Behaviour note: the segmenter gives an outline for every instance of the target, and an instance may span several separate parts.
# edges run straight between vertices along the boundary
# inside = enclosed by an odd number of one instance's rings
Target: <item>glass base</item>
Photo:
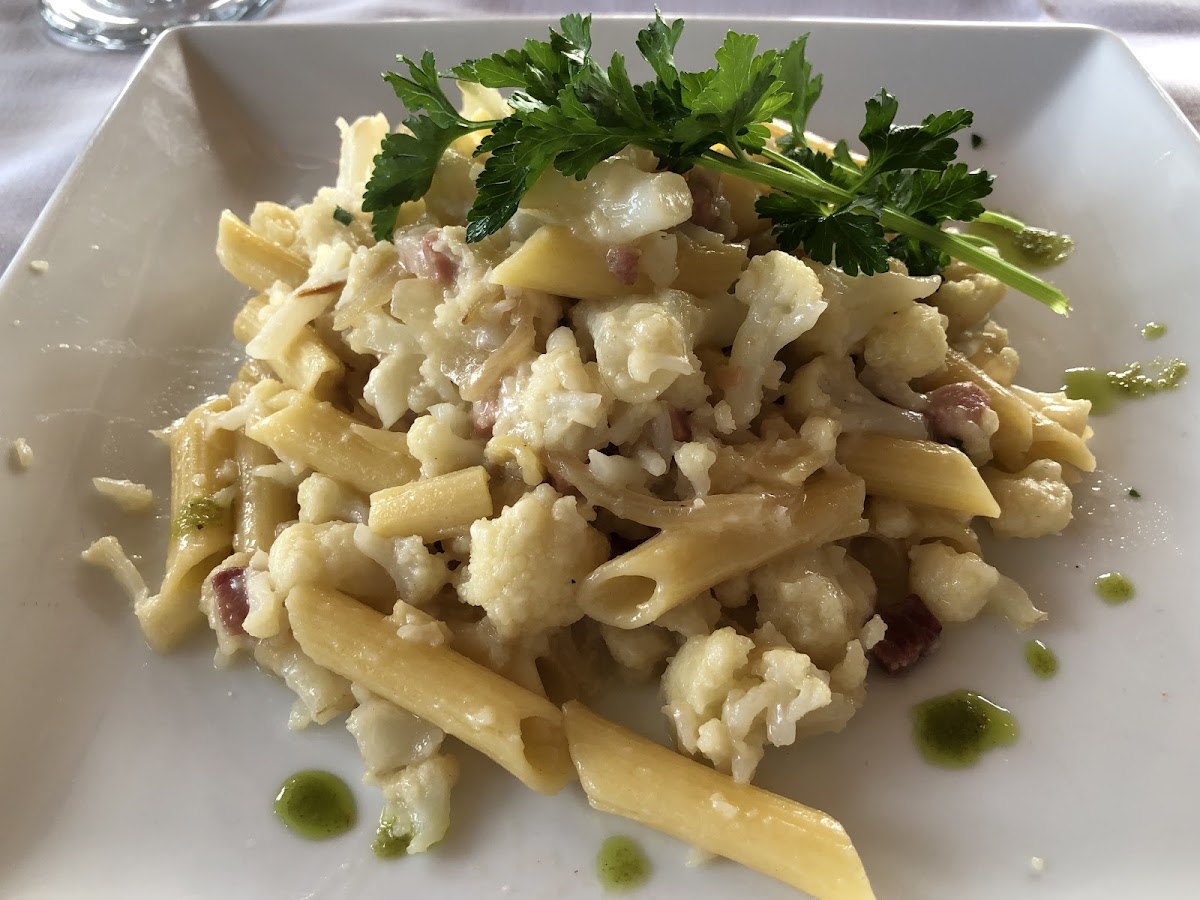
[[[238,20],[259,14],[275,4],[278,0],[40,0],[41,15],[56,35],[76,44],[106,49],[123,49],[145,46],[163,31],[173,26],[198,22]]]

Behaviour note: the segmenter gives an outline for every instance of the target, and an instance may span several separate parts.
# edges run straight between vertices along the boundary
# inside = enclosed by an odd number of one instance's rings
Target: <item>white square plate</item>
[[[116,532],[155,578],[163,519],[113,513],[91,494],[89,479],[98,473],[147,481],[166,497],[166,455],[147,433],[224,386],[238,364],[229,324],[242,295],[212,255],[217,215],[227,206],[245,216],[258,198],[293,203],[334,178],[338,117],[400,109],[379,75],[396,54],[433,50],[443,65],[516,44],[548,22],[503,20],[300,27],[240,25],[179,29],[158,42],[43,216],[0,286],[1,440],[28,437],[37,457],[30,471],[0,473],[4,515],[0,528],[0,896],[153,898],[446,896],[597,897],[593,855],[605,834],[634,833],[656,865],[643,897],[790,897],[791,890],[727,863],[686,870],[682,845],[588,810],[577,788],[550,799],[533,795],[467,751],[448,841],[424,857],[379,863],[368,850],[378,798],[361,790],[362,821],[349,837],[312,845],[292,837],[271,817],[272,792],[297,768],[327,767],[356,783],[361,764],[343,728],[287,733],[287,690],[247,668],[213,673],[207,641],[167,660],[153,657],[111,583],[76,560],[97,535]],[[1022,662],[1024,637],[985,621],[949,631],[940,652],[902,680],[873,675],[869,702],[845,732],[767,756],[763,784],[831,812],[847,825],[881,898],[1194,897],[1197,863],[1196,708],[1200,615],[1183,549],[1199,544],[1200,479],[1189,444],[1198,427],[1193,385],[1176,394],[1137,403],[1097,422],[1095,448],[1105,474],[1079,485],[1076,521],[1064,537],[996,547],[993,557],[1052,613],[1038,633],[1062,658],[1058,678],[1039,683]],[[1002,311],[1025,361],[1023,382],[1056,389],[1064,367],[1191,353],[1200,335],[1195,293],[1196,210],[1200,208],[1200,143],[1116,37],[1080,28],[697,19],[689,24],[681,59],[691,69],[706,64],[727,27],[759,32],[773,46],[811,29],[810,54],[827,83],[812,124],[827,135],[856,134],[864,100],[884,84],[901,98],[901,119],[962,105],[973,109],[985,146],[962,154],[999,175],[993,205],[1074,234],[1079,252],[1055,274],[1077,307],[1067,322],[1018,297]],[[1014,710],[1023,728],[1019,742],[967,771],[940,771],[920,761],[909,732],[912,703],[960,686],[980,691]],[[1092,579],[1110,568],[1129,573],[1139,589],[1134,602],[1108,609],[1091,592]],[[631,51],[639,20],[598,21],[598,48]],[[1153,319],[1169,323],[1168,337],[1148,346],[1136,327]],[[1031,856],[1047,860],[1042,876],[1031,873]],[[30,271],[35,258],[51,263],[45,275]],[[1124,497],[1134,483],[1145,499]]]

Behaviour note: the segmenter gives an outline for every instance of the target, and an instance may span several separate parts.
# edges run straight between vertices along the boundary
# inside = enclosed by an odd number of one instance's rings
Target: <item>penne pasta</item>
[[[491,275],[491,283],[507,287],[531,289],[579,299],[603,299],[635,293],[650,293],[654,288],[648,276],[640,271],[632,284],[626,284],[611,271],[606,260],[607,249],[602,245],[577,238],[564,226],[547,225],[540,228],[514,253],[494,269]]]
[[[534,790],[552,795],[574,778],[560,710],[543,697],[518,686],[444,645],[435,646],[398,637],[395,623],[342,593],[304,584],[290,591],[286,603],[293,632],[305,654],[317,663],[430,722],[489,757]]]
[[[480,465],[463,470],[386,489],[371,495],[368,524],[372,531],[387,537],[418,535],[428,542],[435,541],[469,525],[477,519],[492,517],[493,505],[489,489],[488,472]]]
[[[176,646],[204,621],[198,606],[200,584],[214,565],[231,552],[234,528],[228,502],[223,503],[217,493],[230,487],[225,470],[233,456],[233,434],[222,430],[208,428],[208,417],[227,411],[232,404],[223,396],[196,407],[169,436],[171,452],[171,528],[167,551],[166,573],[159,592],[135,604],[134,609],[147,642],[157,651],[165,652]]]
[[[236,527],[233,544],[235,550],[252,554],[257,551],[269,551],[282,524],[297,517],[296,492],[276,480],[259,476],[257,472],[258,467],[278,464],[278,458],[266,447],[242,433],[237,433],[235,440],[235,454],[240,488],[235,508]]]
[[[297,392],[280,396],[281,410],[247,423],[245,434],[268,447],[281,459],[314,469],[368,494],[411,481],[419,476],[420,466],[408,450],[406,435],[365,426],[327,403]]]
[[[309,268],[308,262],[290,251],[257,234],[229,210],[225,210],[220,216],[216,254],[223,267],[239,282],[256,291],[265,291],[278,281],[292,287],[303,283],[308,276]]]
[[[950,446],[930,441],[912,440],[875,433],[844,434],[838,441],[837,460],[850,471],[864,479],[868,495],[884,497],[912,504],[919,504],[994,518],[1000,514],[999,507],[976,468],[964,453]]]
[[[600,566],[582,583],[578,602],[588,615],[602,623],[628,630],[652,623],[664,613],[717,584],[755,568],[784,553],[805,545],[817,545],[862,534],[868,526],[862,518],[864,495],[861,479],[828,476],[807,483],[803,503],[782,523],[778,518],[787,514],[780,508],[772,509],[766,500],[758,521],[740,521],[728,529],[717,525],[668,527],[640,545]]]
[[[592,808],[631,819],[709,852],[723,856],[825,900],[868,900],[875,897],[860,859],[842,825],[827,814],[750,785],[738,783],[730,777],[639,736],[599,716],[575,700],[562,707],[570,755]]]
[[[265,362],[285,385],[325,400],[330,399],[345,374],[345,366],[335,353],[322,341],[313,326],[305,326],[297,338],[282,355],[270,359]],[[262,314],[269,304],[266,295],[260,294],[249,299],[234,320],[234,336],[240,343],[247,344],[259,333],[263,325]]]

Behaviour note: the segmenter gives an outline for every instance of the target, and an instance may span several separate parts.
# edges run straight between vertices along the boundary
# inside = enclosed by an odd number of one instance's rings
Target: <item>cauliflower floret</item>
[[[476,521],[471,527],[471,555],[459,593],[463,601],[485,609],[501,640],[573,623],[584,615],[577,602],[578,584],[608,557],[608,540],[581,516],[575,498],[562,497],[549,484],[542,484],[493,519]]]
[[[910,277],[904,264],[892,258],[889,262],[889,271],[872,275],[849,276],[838,269],[817,263],[811,264],[818,277],[828,306],[811,329],[798,339],[796,345],[800,352],[807,355],[829,354],[838,357],[849,356],[868,332],[881,318],[906,307],[910,302],[927,298],[937,289],[941,281],[937,276]]]
[[[941,622],[963,622],[974,618],[985,607],[991,592],[999,582],[1000,573],[975,553],[961,553],[941,542],[932,542],[910,547],[910,587]]]
[[[604,428],[612,401],[593,363],[583,364],[574,335],[570,328],[563,327],[555,330],[547,339],[546,352],[531,363],[524,364],[517,373],[502,379],[492,442],[513,436],[529,447],[547,449],[559,448],[578,454],[602,444]]]
[[[1007,289],[1004,284],[992,276],[976,272],[968,267],[956,263],[946,268],[942,285],[929,300],[947,319],[947,329],[951,335],[958,335],[983,323],[997,304],[1003,299]]]
[[[961,622],[970,620],[987,606],[1019,628],[1023,629],[1046,618],[1045,613],[1035,607],[1025,591],[1015,581],[1002,575],[976,553],[958,551],[940,541],[910,547],[909,588],[917,594],[933,614],[942,622]]]
[[[780,350],[812,327],[828,304],[822,299],[821,286],[814,271],[798,259],[779,251],[773,251],[752,260],[737,282],[734,294],[748,309],[746,319],[738,330],[729,361],[738,379],[724,394],[736,428],[746,427],[761,409],[765,381],[780,376],[774,359]]]
[[[269,552],[269,569],[273,585],[282,596],[299,584],[321,584],[335,589],[368,603],[383,611],[390,611],[395,598],[396,588],[387,571],[357,547],[354,538],[356,529],[367,527],[344,522],[330,522],[319,524],[300,522],[291,525],[282,531],[273,543]]]
[[[451,791],[458,779],[459,771],[458,761],[452,756],[441,754],[406,767],[391,777],[378,781],[383,791],[385,803],[381,819],[381,829],[386,829],[395,840],[409,840],[406,850],[409,854],[424,852],[443,839],[449,827]]]
[[[849,556],[844,548],[827,544],[811,555],[785,557],[763,566],[751,573],[751,584],[758,601],[758,623],[774,625],[793,647],[806,654],[820,667],[829,669],[841,661],[848,642],[856,637],[874,609],[875,585],[867,569]]]
[[[943,367],[948,348],[944,319],[937,309],[922,303],[914,302],[880,320],[867,334],[864,341],[864,357],[866,364],[883,376],[905,383]]]
[[[586,301],[573,308],[573,320],[582,324],[593,341],[599,374],[615,399],[634,404],[646,403],[660,397],[679,377],[693,374],[700,370],[700,362],[693,352],[694,325],[698,315],[689,296],[679,291],[665,291],[652,299],[639,301]]]
[[[1064,482],[1061,464],[1048,458],[1032,462],[1020,472],[1011,474],[989,468],[983,471],[984,480],[1001,509],[1000,516],[990,521],[993,533],[1001,537],[1033,538],[1061,532],[1072,520],[1072,492]]]
[[[396,591],[403,600],[416,607],[426,606],[450,580],[450,574],[444,560],[427,549],[419,536],[387,538],[374,533],[367,525],[360,524],[354,527],[353,544],[360,552],[383,568],[390,576]]]
[[[318,473],[312,473],[300,484],[298,490],[299,518],[301,522],[317,524],[332,521],[362,523],[367,520],[369,505],[365,497],[328,476]]]
[[[801,422],[814,414],[838,420],[842,433],[876,432],[914,439],[928,439],[928,431],[924,418],[920,413],[893,405],[879,398],[858,380],[852,357],[821,355],[797,370],[785,390],[785,409],[792,422]]]
[[[438,752],[445,734],[438,728],[403,709],[375,695],[361,685],[353,684],[350,689],[358,704],[347,718],[346,726],[357,742],[368,776],[379,778],[387,776],[402,768],[428,759]]]
[[[674,725],[677,741],[684,751],[703,754],[720,770],[730,774],[739,782],[749,782],[768,742],[779,747],[795,742],[797,724],[808,715],[829,705],[833,699],[828,674],[818,669],[806,655],[796,652],[772,627],[760,629],[753,638],[739,635],[729,627],[704,635],[690,636],[668,666],[662,681],[665,703],[664,710]]]
[[[415,420],[408,431],[408,448],[421,465],[421,477],[430,478],[480,464],[483,460],[484,453],[482,441],[473,438],[470,417],[466,410],[455,404],[446,403],[430,406],[428,414]]]
[[[622,629],[600,624],[599,632],[611,656],[635,680],[648,680],[675,649],[675,642],[668,629],[652,624],[633,629]]]
[[[551,169],[547,170],[521,199],[521,208],[545,223],[566,225],[580,237],[611,245],[628,243],[655,232],[663,231],[687,221],[692,213],[692,196],[684,177],[672,172],[645,172],[629,159],[616,157],[595,165],[582,181],[566,177]]]

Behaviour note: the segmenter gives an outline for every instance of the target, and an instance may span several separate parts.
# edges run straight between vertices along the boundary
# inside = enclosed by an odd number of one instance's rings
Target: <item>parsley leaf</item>
[[[423,111],[440,129],[462,124],[466,122],[441,88],[433,54],[426,49],[419,64],[402,55],[396,58],[408,67],[409,76],[405,77],[397,72],[387,72],[383,77],[392,87],[397,96],[411,112]]]
[[[879,94],[866,102],[866,121],[858,136],[870,154],[859,183],[865,184],[875,176],[886,172],[908,169],[939,170],[953,162],[959,145],[950,135],[972,124],[974,115],[968,110],[960,109],[926,117],[919,126],[893,126],[898,109],[898,100],[884,89]]]
[[[656,8],[655,20],[639,32],[636,41],[636,45],[643,58],[650,64],[662,86],[668,90],[673,88],[678,84],[679,74],[674,61],[674,51],[683,32],[684,24],[683,19],[676,19],[668,26]]]
[[[729,32],[715,54],[716,66],[698,72],[681,71],[674,56],[685,27],[682,20],[667,22],[657,10],[653,21],[640,30],[634,43],[655,77],[639,84],[631,79],[623,54],[613,54],[606,65],[594,58],[590,15],[565,15],[546,40],[528,39],[519,47],[459,63],[450,72],[461,80],[510,91],[511,114],[495,122],[470,122],[461,117],[442,90],[434,56],[426,51],[418,62],[399,56],[407,71],[385,76],[409,111],[404,131],[386,137],[363,199],[363,210],[373,213],[373,231],[380,241],[391,237],[400,206],[425,194],[446,148],[462,135],[489,130],[476,153],[483,163],[467,222],[467,240],[479,241],[503,228],[535,181],[549,168],[581,180],[598,164],[630,144],[653,152],[661,169],[684,173],[695,165],[757,183],[768,191],[756,204],[782,250],[798,250],[853,275],[886,271],[889,256],[903,260],[913,274],[934,274],[956,257],[1065,313],[1068,300],[1051,285],[981,248],[974,239],[942,230],[945,221],[1001,220],[980,203],[991,193],[992,176],[954,161],[959,147],[955,135],[974,123],[971,111],[959,109],[925,117],[919,125],[896,125],[899,101],[884,89],[867,102],[859,138],[868,155],[860,166],[844,140],[828,156],[809,147],[802,135],[824,84],[807,59],[807,34],[780,51],[759,49],[757,36]],[[772,145],[767,122],[783,118],[792,130]]]
[[[983,213],[985,208],[978,201],[991,194],[993,177],[981,170],[968,171],[966,164],[956,163],[939,171],[921,170],[905,170],[889,186],[888,197],[893,205],[909,214],[935,223],[944,220],[971,221]]]
[[[808,33],[793,41],[781,56],[779,75],[791,98],[781,112],[792,130],[780,140],[781,149],[787,150],[803,143],[803,136],[807,121],[813,107],[821,95],[824,77],[812,74],[812,67],[805,56]]]

